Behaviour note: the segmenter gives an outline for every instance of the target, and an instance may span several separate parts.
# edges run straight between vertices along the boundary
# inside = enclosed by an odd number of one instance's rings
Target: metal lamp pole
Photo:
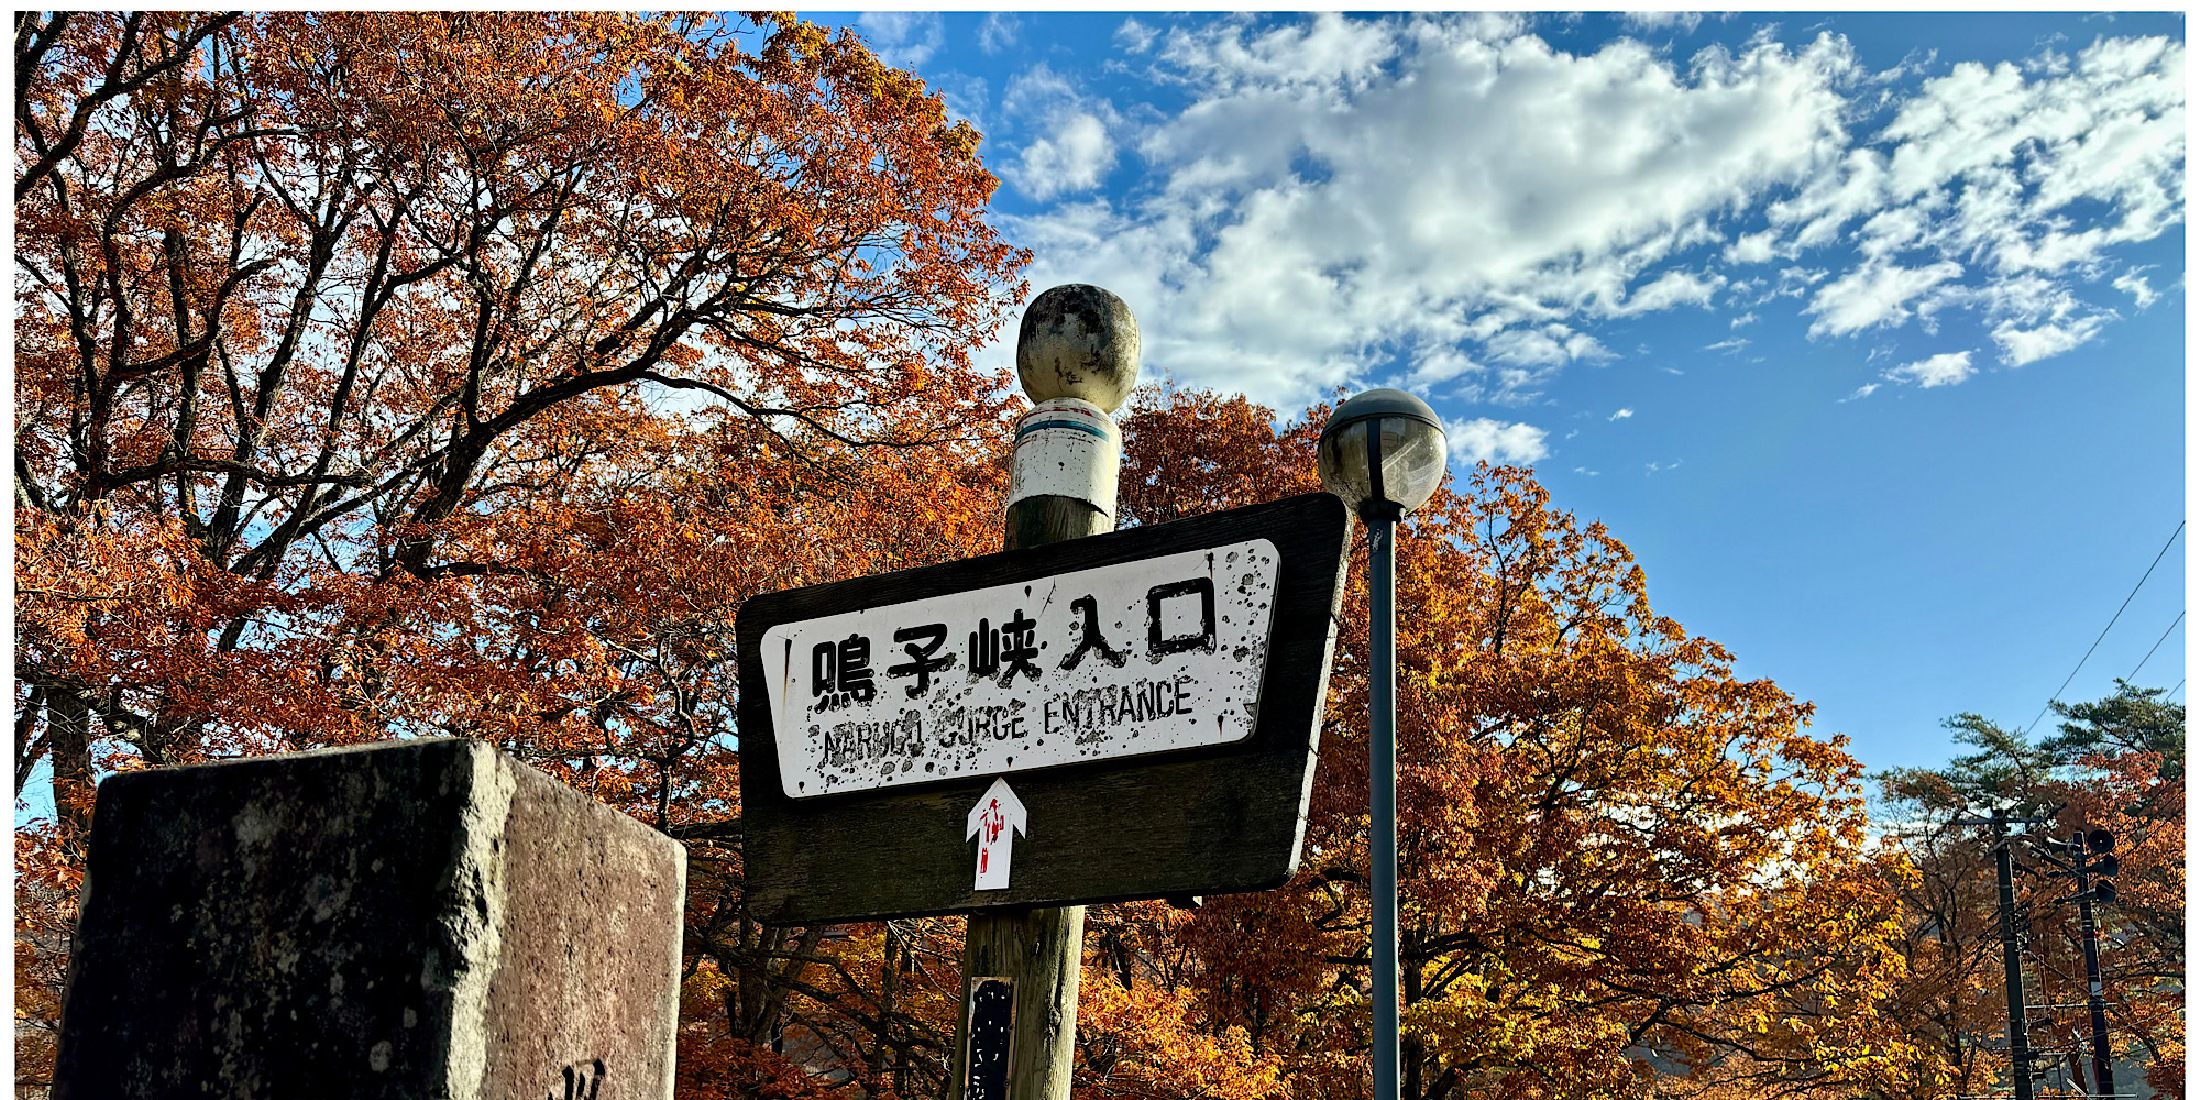
[[[1395,517],[1373,519],[1369,524],[1369,653],[1371,862],[1374,1047],[1374,1096],[1380,1100],[1399,1096],[1399,1023],[1397,917],[1395,698]]]
[[[1396,714],[1395,539],[1398,520],[1432,495],[1444,476],[1444,439],[1440,421],[1424,402],[1400,390],[1378,389],[1352,397],[1337,408],[1323,431],[1319,451],[1324,486],[1344,499],[1368,526],[1370,852],[1373,1100],[1395,1100],[1399,1095],[1399,985],[1395,718]]]

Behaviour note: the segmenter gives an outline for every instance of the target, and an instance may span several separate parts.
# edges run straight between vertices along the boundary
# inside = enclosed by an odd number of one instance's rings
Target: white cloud
[[[1496,360],[1524,367],[1555,367],[1580,359],[1608,359],[1613,355],[1592,337],[1569,329],[1562,325],[1548,325],[1540,328],[1506,330],[1486,339],[1485,345]]]
[[[1625,303],[1603,309],[1602,314],[1617,317],[1664,310],[1681,305],[1709,306],[1715,292],[1726,283],[1725,276],[1705,275],[1678,270],[1670,270],[1632,292]]]
[[[2136,268],[2113,280],[2111,285],[2115,288],[2131,295],[2136,306],[2142,310],[2150,306],[2161,296],[2149,286],[2148,280],[2141,272],[2149,268]]]
[[[1737,238],[1727,249],[1725,255],[1727,262],[1735,264],[1757,264],[1769,262],[1775,255],[1773,245],[1776,235],[1772,230],[1746,234]]]
[[[1077,88],[1068,78],[1042,62],[1014,76],[1007,85],[1003,98],[1004,110],[1020,116],[1038,117],[1064,104],[1075,104],[1080,98]]]
[[[939,14],[902,11],[875,11],[863,13],[856,23],[871,44],[876,55],[888,65],[903,69],[915,69],[930,60],[944,44],[944,26]]]
[[[1908,305],[1936,286],[1963,274],[1961,265],[1946,261],[1919,268],[1908,268],[1890,264],[1870,263],[1821,288],[1803,312],[1819,315],[1809,328],[1810,335],[1847,335],[1864,329],[1902,323],[1912,315]]]
[[[1726,277],[1672,264],[1676,251],[1717,240],[1710,221],[1770,185],[1803,179],[1845,144],[1835,81],[1854,66],[1844,45],[1828,37],[1798,51],[1766,43],[1737,55],[1713,48],[1685,70],[1626,39],[1584,56],[1561,52],[1523,30],[1520,19],[1488,15],[1351,20],[1327,14],[1274,27],[1245,18],[1168,31],[1157,50],[1160,77],[1184,85],[1191,105],[1148,126],[1134,143],[1155,185],[1119,205],[1082,203],[1008,225],[1037,255],[1032,284],[1095,281],[1122,294],[1142,320],[1148,362],[1187,383],[1234,389],[1287,408],[1338,385],[1389,380],[1418,368],[1419,349],[1450,346],[1494,368],[1476,379],[1484,400],[1524,401],[1567,364],[1613,357],[1593,333],[1560,323],[1708,304]],[[1019,186],[1037,182],[1021,161],[1008,172]]]
[[[995,165],[997,171],[1023,193],[1041,202],[1099,187],[1117,160],[1117,146],[1111,134],[1111,124],[1118,116],[1108,101],[1082,96],[1068,80],[1042,63],[1012,79],[1003,97],[1003,111],[1021,123],[1021,130],[1034,135],[1025,140],[1016,161]]]
[[[1115,150],[1104,122],[1090,112],[1067,112],[1055,119],[1051,136],[1034,139],[1025,146],[1010,177],[1023,192],[1041,201],[1066,193],[1097,187],[1115,162]]]
[[[1484,368],[1454,347],[1441,347],[1428,350],[1417,356],[1405,380],[1406,388],[1426,393],[1434,386],[1455,380],[1465,375],[1481,372]]]
[[[1866,398],[1888,384],[1933,388],[1960,384],[1976,373],[1970,350],[1936,354],[1925,359],[1884,369],[1880,372],[1879,381],[1864,384],[1837,403],[1843,403]]]
[[[1813,335],[1841,335],[1908,322],[1913,299],[1928,330],[1936,307],[1968,305],[1985,311],[2004,360],[2017,365],[2074,348],[2097,334],[2112,313],[2078,310],[2072,279],[2091,279],[2111,246],[2152,239],[2183,219],[2184,45],[2164,38],[2098,40],[2072,60],[2046,51],[2022,65],[1958,63],[1946,75],[1925,80],[1870,145],[1851,150],[1836,167],[1766,209],[1780,240],[1767,247],[1786,254],[1834,243],[1854,221],[1863,265],[1820,290],[1811,304]]]
[[[1634,416],[1634,409],[1622,407],[1616,411],[1607,418],[1608,421],[1616,421]]]
[[[1881,136],[1899,142],[1888,162],[1888,189],[1897,201],[1955,199],[1951,217],[1940,219],[1936,234],[1952,245],[1982,249],[1993,269],[2057,271],[2090,259],[2108,242],[2149,239],[2182,218],[2181,173],[2184,150],[2183,45],[2159,38],[2100,40],[2080,54],[2074,69],[2029,82],[2015,65],[1957,64],[1947,77],[1930,80]],[[2115,215],[2081,230],[2054,216],[2081,199],[2106,204]]]
[[[1958,384],[1969,378],[1975,371],[1970,361],[1971,351],[1936,354],[1926,359],[1885,370],[1881,376],[1891,382],[1917,385],[1925,389]]]
[[[1446,436],[1452,461],[1463,465],[1481,461],[1517,464],[1533,463],[1547,456],[1546,431],[1524,423],[1507,423],[1487,418],[1447,421]]]
[[[1133,17],[1126,19],[1113,34],[1113,42],[1130,54],[1143,54],[1150,50],[1159,37],[1159,32]]]
[[[978,39],[980,50],[987,55],[995,54],[1016,42],[1021,28],[1021,20],[1014,14],[995,11],[988,13],[979,26]]]
[[[2006,322],[1992,329],[1990,336],[2000,348],[2002,359],[2012,365],[2021,366],[2077,347],[2096,335],[2107,315],[2096,314],[2065,324],[2049,324],[2030,329],[2024,329]]]
[[[1321,88],[1341,85],[1367,87],[1380,75],[1380,66],[1408,47],[1399,33],[1404,25],[1396,21],[1348,20],[1334,13],[1323,13],[1306,22],[1256,33],[1253,21],[1240,17],[1195,30],[1171,30],[1162,54],[1184,79],[1206,86],[1206,91],[1228,95],[1247,92],[1261,94],[1288,87]]]
[[[1218,387],[1291,409],[1339,385],[1398,384],[1501,405],[1531,402],[1559,371],[1610,357],[1601,322],[1720,302],[1752,313],[1791,299],[1819,338],[1937,323],[1948,311],[1975,311],[2009,363],[2028,362],[2093,338],[2113,315],[2082,301],[2077,280],[2101,279],[2110,247],[2157,236],[2182,218],[2183,44],[2162,40],[2103,39],[2064,68],[1961,65],[1918,83],[1932,58],[1869,74],[1838,35],[1788,47],[1767,34],[1679,61],[1626,37],[1574,54],[1530,32],[1526,19],[1488,14],[1352,19],[1329,14],[1293,19],[1233,17],[1163,29],[1129,18],[1116,29],[1115,44],[1180,94],[1181,110],[1119,112],[1037,69],[1003,100],[1020,123],[994,168],[1027,195],[1056,204],[1035,216],[1002,218],[1010,237],[1035,251],[1032,286],[1092,281],[1121,293],[1141,320],[1147,364],[1187,384]],[[1088,198],[1123,156],[1142,159],[1143,182],[1125,196]],[[2136,300],[2153,291],[2134,275],[2116,285]]]
[[[2075,348],[2096,336],[2108,321],[2117,317],[2113,310],[2089,308],[2067,284],[2029,271],[2020,275],[1986,284],[1973,296],[1995,324],[1990,334],[2000,348],[2002,361],[2019,366]]]
[[[1703,13],[1662,11],[1627,11],[1617,13],[1622,22],[1632,28],[1643,31],[1658,31],[1675,30],[1682,34],[1691,33],[1702,23]]]

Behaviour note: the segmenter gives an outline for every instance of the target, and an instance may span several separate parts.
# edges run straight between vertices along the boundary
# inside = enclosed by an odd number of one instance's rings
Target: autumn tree
[[[1523,470],[1485,467],[1459,472],[1400,539],[1400,791],[1405,1090],[1413,1098],[1651,1095],[1673,1079],[1762,1093],[1851,1095],[1888,1068],[1873,1007],[1894,986],[1893,907],[1884,885],[1900,861],[1868,844],[1859,766],[1838,745],[1807,734],[1808,709],[1768,683],[1736,680],[1727,651],[1651,611],[1643,573],[1608,531],[1561,512]],[[1086,996],[1105,1007],[1136,999],[1147,1007],[1134,1017],[1089,1016],[1080,1027],[1082,1096],[1205,1096],[1171,1067],[1195,1056],[1235,1095],[1362,1096],[1367,1072],[1368,940],[1364,608],[1357,565],[1343,608],[1302,873],[1278,892],[1211,898],[1193,915],[1154,908],[1097,919],[1086,949]],[[1204,393],[1149,393],[1126,415],[1122,510],[1132,522],[1158,522],[1317,488],[1312,446],[1323,407],[1278,427],[1270,410]]]
[[[997,500],[1007,394],[969,361],[1021,294],[1022,253],[1000,241],[982,216],[995,182],[976,156],[978,138],[913,77],[880,64],[857,40],[790,19],[523,13],[24,13],[16,14],[16,729],[18,798],[32,773],[50,778],[54,818],[18,834],[18,1018],[32,1029],[19,1079],[36,1083],[95,776],[107,770],[417,734],[481,736],[714,856],[739,841],[729,669],[732,613],[746,594],[991,550],[998,533],[970,502]],[[713,940],[726,973],[777,982],[782,963],[733,934]],[[699,874],[695,920],[708,932],[741,922],[716,908],[721,880]]]
[[[49,776],[54,820],[18,834],[18,1021],[48,1028],[93,778],[107,770],[424,733],[481,737],[689,844],[692,862],[680,1073],[685,1096],[917,1096],[937,1089],[959,1005],[955,919],[792,929],[760,926],[744,909],[731,625],[741,599],[763,592],[995,550],[1011,398],[969,362],[1022,293],[1016,252],[982,218],[994,181],[937,97],[860,46],[797,21],[590,14],[17,14],[17,773]],[[1872,1023],[1894,983],[1896,859],[1868,849],[1854,760],[1806,731],[1809,709],[1769,683],[1735,678],[1730,653],[1651,610],[1646,579],[1611,532],[1563,512],[1523,470],[1463,470],[1401,540],[1401,762],[1408,1086],[1414,1098],[1650,1095],[1683,1073],[1703,1087],[1836,1091],[1899,1078],[1903,1051]],[[1087,942],[1078,1088],[1085,1097],[1357,1097],[1368,1045],[1364,609],[1356,568],[1345,599],[1302,874],[1270,894],[1097,908]],[[1246,401],[1162,390],[1126,415],[1122,516],[1150,524],[1312,489],[1316,408],[1286,424]],[[17,1078],[42,1079],[33,1041]]]
[[[2001,800],[2026,816],[2049,816],[2053,822],[2027,832],[2059,839],[2100,827],[2117,834],[2118,895],[2114,903],[2095,907],[2113,1048],[2141,1065],[2148,1083],[2163,1094],[2182,1095],[2184,944],[2184,707],[2164,701],[2164,692],[2118,681],[2110,696],[2094,702],[2052,704],[2058,727],[2041,738],[1968,712],[1943,722],[1958,743],[1974,749],[1939,768],[1896,769],[1880,777],[1890,827],[1901,836],[1918,875],[1900,888],[1909,976],[1888,1006],[1889,1017],[1918,1037],[1919,1074],[1937,1074],[1959,1092],[1976,1092],[2006,1078],[2006,1025],[1994,857],[1987,836],[1957,821]],[[2082,1004],[2087,986],[2070,883],[2039,858],[2032,840],[2020,836],[2013,851],[2034,1003]],[[2035,1042],[2066,1053],[2073,1082],[2090,1080],[2090,1024],[2083,1009],[2039,1011]]]
[[[512,14],[175,16],[18,13],[18,543],[26,554],[19,709],[54,769],[63,821],[79,819],[90,721],[153,764],[188,757],[208,734],[217,677],[259,658],[322,680],[255,708],[254,725],[378,735],[419,715],[376,706],[389,683],[390,631],[408,609],[359,602],[464,591],[443,582],[524,572],[502,520],[531,512],[554,483],[600,464],[609,443],[661,421],[668,392],[727,407],[811,444],[824,437],[905,444],[959,436],[997,412],[997,394],[968,370],[968,350],[998,325],[1018,259],[978,216],[994,183],[974,157],[975,133],[946,122],[938,100],[851,41],[797,22]],[[114,593],[138,584],[176,587],[175,629],[127,644],[99,590],[59,587],[70,563]],[[278,652],[310,636],[320,652]]]

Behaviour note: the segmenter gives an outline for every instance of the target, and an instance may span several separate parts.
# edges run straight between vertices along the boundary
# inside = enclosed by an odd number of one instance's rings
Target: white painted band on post
[[[1058,398],[1041,402],[1019,421],[1013,455],[1009,506],[1024,498],[1043,495],[1064,496],[1089,503],[1105,515],[1114,517],[1121,457],[1120,431],[1111,416],[1094,404],[1077,398]]]

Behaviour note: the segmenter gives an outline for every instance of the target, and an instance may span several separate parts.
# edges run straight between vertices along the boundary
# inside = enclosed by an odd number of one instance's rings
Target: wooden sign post
[[[1004,552],[945,565],[758,596],[739,612],[743,809],[748,907],[768,924],[800,924],[967,912],[966,986],[948,1100],[1006,1095],[1014,1100],[1066,1100],[1073,1052],[1084,903],[1271,889],[1288,882],[1299,861],[1350,522],[1341,500],[1326,492],[1112,534],[1117,454],[1111,411],[1135,377],[1136,333],[1119,300],[1093,287],[1050,289],[1027,312],[1019,345],[1019,370],[1038,405],[1021,423]]]

